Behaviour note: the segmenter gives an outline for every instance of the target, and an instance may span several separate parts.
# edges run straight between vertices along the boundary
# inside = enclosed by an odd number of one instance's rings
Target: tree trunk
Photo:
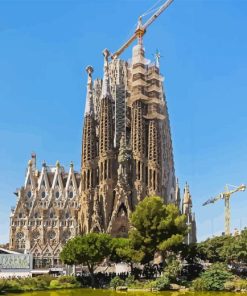
[[[94,268],[92,265],[91,267],[89,263],[88,266],[88,267],[91,279],[91,285],[93,289],[95,286],[95,281],[94,272]]]
[[[132,276],[133,272],[133,262],[130,262],[131,274]]]

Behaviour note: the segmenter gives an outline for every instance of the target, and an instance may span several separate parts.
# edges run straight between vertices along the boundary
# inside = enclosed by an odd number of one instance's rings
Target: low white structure
[[[33,258],[32,260],[32,255],[19,253],[0,248],[0,278],[26,277],[31,276],[32,264]]]

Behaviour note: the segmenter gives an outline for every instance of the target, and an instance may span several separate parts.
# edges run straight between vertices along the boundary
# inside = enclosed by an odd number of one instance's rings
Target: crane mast
[[[246,186],[242,184],[243,185],[237,186],[231,186],[235,188],[231,190],[229,188],[230,185],[226,185],[225,189],[226,190],[215,197],[210,199],[203,203],[203,206],[213,203],[221,199],[224,199],[225,205],[225,233],[226,235],[230,235],[230,223],[231,219],[230,208],[230,199],[232,195],[233,194],[240,191],[245,191],[246,187]]]
[[[158,18],[161,13],[169,7],[169,5],[175,0],[167,0],[146,22],[143,26],[142,23],[142,17],[139,17],[137,28],[133,35],[115,52],[111,55],[111,58],[114,59],[118,58],[126,48],[128,48],[132,42],[136,39],[138,39],[138,43],[141,44],[142,44],[142,38],[144,34],[145,34],[148,27]]]

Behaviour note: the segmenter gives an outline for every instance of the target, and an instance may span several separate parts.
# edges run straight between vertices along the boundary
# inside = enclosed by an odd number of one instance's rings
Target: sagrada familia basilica
[[[55,166],[49,166],[43,162],[41,171],[37,168],[35,153],[28,163],[24,185],[16,191],[17,203],[11,212],[10,221],[10,249],[29,252],[33,254],[35,267],[55,266],[59,264],[59,254],[65,242],[76,235],[91,232],[104,232],[109,233],[113,236],[127,236],[129,225],[129,217],[137,204],[146,196],[160,196],[167,203],[173,203],[186,215],[190,231],[184,241],[191,243],[196,241],[196,224],[194,215],[192,211],[192,201],[188,184],[185,186],[183,198],[180,198],[180,190],[175,174],[171,135],[169,117],[163,83],[163,78],[160,72],[158,60],[153,63],[146,59],[142,43],[133,47],[132,59],[128,62],[117,58],[109,61],[109,51],[104,49],[104,71],[103,80],[97,79],[93,80],[93,68],[89,65],[86,70],[87,74],[87,88],[83,130],[81,172],[76,172],[72,162],[68,172],[57,162]]]

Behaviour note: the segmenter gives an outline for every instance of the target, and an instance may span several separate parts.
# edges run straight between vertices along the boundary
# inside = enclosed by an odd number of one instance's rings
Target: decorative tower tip
[[[89,75],[93,73],[94,70],[92,66],[91,67],[90,65],[86,67],[86,71]]]
[[[86,72],[88,73],[87,86],[86,102],[85,109],[85,114],[92,114],[94,110],[93,101],[93,96],[92,91],[93,93],[92,78],[92,74],[94,70],[92,66],[90,66],[90,65],[86,67]]]
[[[110,92],[109,75],[109,65],[108,61],[110,54],[109,50],[108,49],[104,49],[103,53],[104,59],[104,73],[102,89],[102,98],[107,97],[105,96],[110,96]]]

